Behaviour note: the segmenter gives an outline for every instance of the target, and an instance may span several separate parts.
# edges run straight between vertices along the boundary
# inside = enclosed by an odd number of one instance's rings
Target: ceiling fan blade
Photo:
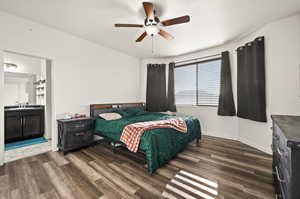
[[[115,24],[115,27],[138,27],[136,28],[145,27],[143,25],[137,24]]]
[[[190,21],[190,19],[189,15],[184,16],[180,17],[167,20],[161,22],[164,26],[168,26],[177,24],[186,23]]]
[[[158,34],[165,38],[165,39],[170,40],[174,39],[174,37],[165,31],[164,30],[160,30]]]
[[[141,42],[147,35],[147,33],[145,32],[135,41],[137,42]]]
[[[154,7],[152,3],[150,2],[143,2],[143,6],[147,17],[150,18],[154,18]]]

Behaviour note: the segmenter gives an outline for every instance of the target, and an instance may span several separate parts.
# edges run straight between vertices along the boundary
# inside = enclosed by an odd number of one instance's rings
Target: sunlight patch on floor
[[[180,170],[179,174],[180,173],[181,173],[192,178],[194,178],[194,179],[204,183],[212,187],[217,188],[218,188],[218,184],[217,183],[207,179],[201,177],[193,174],[186,171]]]
[[[179,175],[174,176],[184,181],[200,188],[201,189],[203,189],[208,192],[214,195],[218,195],[218,192],[217,191],[206,186],[196,182],[188,179]]]
[[[165,189],[163,193],[163,197],[171,199],[176,198],[177,198],[175,194],[188,199],[195,199],[199,197],[201,197],[205,199],[215,199],[218,195],[218,183],[212,181],[191,173],[183,170],[180,170],[168,184],[167,184]]]

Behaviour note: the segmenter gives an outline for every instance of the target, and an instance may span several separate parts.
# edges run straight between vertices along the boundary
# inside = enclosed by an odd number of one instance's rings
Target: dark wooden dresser
[[[81,118],[77,119],[65,119],[57,120],[58,124],[58,146],[59,150],[64,152],[64,154],[67,152],[87,146],[91,145],[93,143],[94,131],[94,121],[96,121],[92,118]]]
[[[272,142],[273,158],[273,176],[275,188],[276,190],[277,198],[290,199],[300,199],[300,116],[273,115],[272,114],[273,126],[273,138]]]

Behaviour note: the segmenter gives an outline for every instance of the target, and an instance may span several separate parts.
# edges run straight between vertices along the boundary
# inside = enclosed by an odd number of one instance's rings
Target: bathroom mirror
[[[36,103],[36,93],[34,83],[36,80],[36,75],[27,73],[4,72],[4,86],[5,90],[4,101],[5,106],[12,106],[20,104],[26,104],[35,105]]]

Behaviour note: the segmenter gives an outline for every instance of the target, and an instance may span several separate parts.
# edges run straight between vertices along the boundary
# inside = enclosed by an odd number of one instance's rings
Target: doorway
[[[4,118],[2,118],[5,127],[2,130],[4,137],[3,142],[3,156],[2,161],[7,162],[49,151],[52,149],[52,127],[53,121],[52,114],[53,110],[52,101],[52,62],[50,59],[8,51],[4,51],[2,54],[2,59],[3,65],[1,73],[4,80],[0,83],[0,89],[2,82],[3,95],[1,111],[2,110],[4,114]]]

